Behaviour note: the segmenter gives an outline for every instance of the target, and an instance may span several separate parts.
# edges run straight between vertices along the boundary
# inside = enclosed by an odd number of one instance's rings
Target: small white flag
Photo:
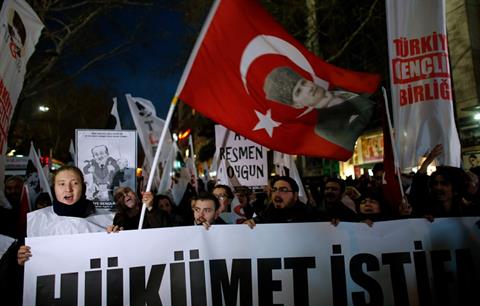
[[[116,96],[113,100],[114,102],[112,107],[111,114],[115,119],[116,120],[115,125],[115,130],[119,130],[123,129],[121,127],[120,119],[117,106],[117,99]]]
[[[33,205],[38,194],[42,192],[47,192],[51,200],[53,201],[53,199],[49,183],[40,161],[40,159],[36,152],[34,146],[32,141],[31,143],[29,155],[29,165],[31,165],[31,169],[27,165],[27,171],[26,184],[28,189],[30,202],[30,210],[34,209]],[[28,173],[30,169],[31,173]]]
[[[73,141],[71,138],[69,148],[69,152],[73,161],[76,166],[78,166],[76,158],[76,153]]]

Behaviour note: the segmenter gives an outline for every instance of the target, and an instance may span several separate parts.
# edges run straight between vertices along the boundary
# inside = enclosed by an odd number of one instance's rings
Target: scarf
[[[88,216],[92,211],[91,202],[86,199],[83,195],[78,201],[71,205],[67,205],[60,202],[55,198],[52,203],[53,209],[56,214],[60,216],[75,217],[84,218]]]

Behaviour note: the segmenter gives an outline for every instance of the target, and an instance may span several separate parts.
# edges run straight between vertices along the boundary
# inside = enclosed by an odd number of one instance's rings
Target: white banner
[[[36,44],[40,36],[43,25],[39,18],[29,5],[24,0],[4,0],[0,15],[0,154],[4,156],[6,149],[6,145],[9,125],[19,96],[22,89],[27,63],[34,50]]]
[[[455,124],[452,99],[453,95],[452,88],[445,20],[445,0],[386,0],[392,105],[393,109],[396,147],[399,154],[399,165],[402,169],[417,166],[420,157],[431,150],[436,144],[443,144],[444,150],[438,161],[443,165],[460,166],[460,144]]]
[[[218,159],[219,170],[222,163],[225,167],[224,170],[230,182],[234,187],[239,186],[263,186],[267,185],[268,181],[267,152],[266,148],[244,137],[237,133],[228,130],[224,127],[220,125],[215,125],[216,154]],[[223,184],[230,185],[229,183],[223,182]],[[217,172],[217,176],[220,176]]]
[[[375,223],[372,228],[362,223],[341,222],[336,228],[329,223],[278,224],[257,225],[253,230],[244,225],[213,225],[209,230],[196,226],[125,231],[115,234],[100,233],[45,237],[26,239],[33,255],[25,265],[24,290],[24,305],[175,305],[364,305],[421,305],[457,305],[466,305],[465,301],[476,301],[480,274],[480,231],[477,218],[436,219],[432,224],[423,218]]]

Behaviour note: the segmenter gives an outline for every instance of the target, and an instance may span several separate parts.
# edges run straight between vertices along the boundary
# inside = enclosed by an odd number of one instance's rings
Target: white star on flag
[[[269,109],[265,115],[255,110],[255,112],[259,120],[258,124],[253,128],[253,132],[254,131],[262,129],[265,129],[269,136],[272,137],[274,128],[280,126],[281,123],[279,122],[274,121],[271,117],[271,109]]]

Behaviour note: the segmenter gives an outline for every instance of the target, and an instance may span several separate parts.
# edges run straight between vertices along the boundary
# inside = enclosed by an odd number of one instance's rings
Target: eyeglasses
[[[289,190],[289,189],[285,187],[282,187],[278,188],[274,187],[270,189],[273,194],[274,192],[283,193],[293,192],[293,190]]]

